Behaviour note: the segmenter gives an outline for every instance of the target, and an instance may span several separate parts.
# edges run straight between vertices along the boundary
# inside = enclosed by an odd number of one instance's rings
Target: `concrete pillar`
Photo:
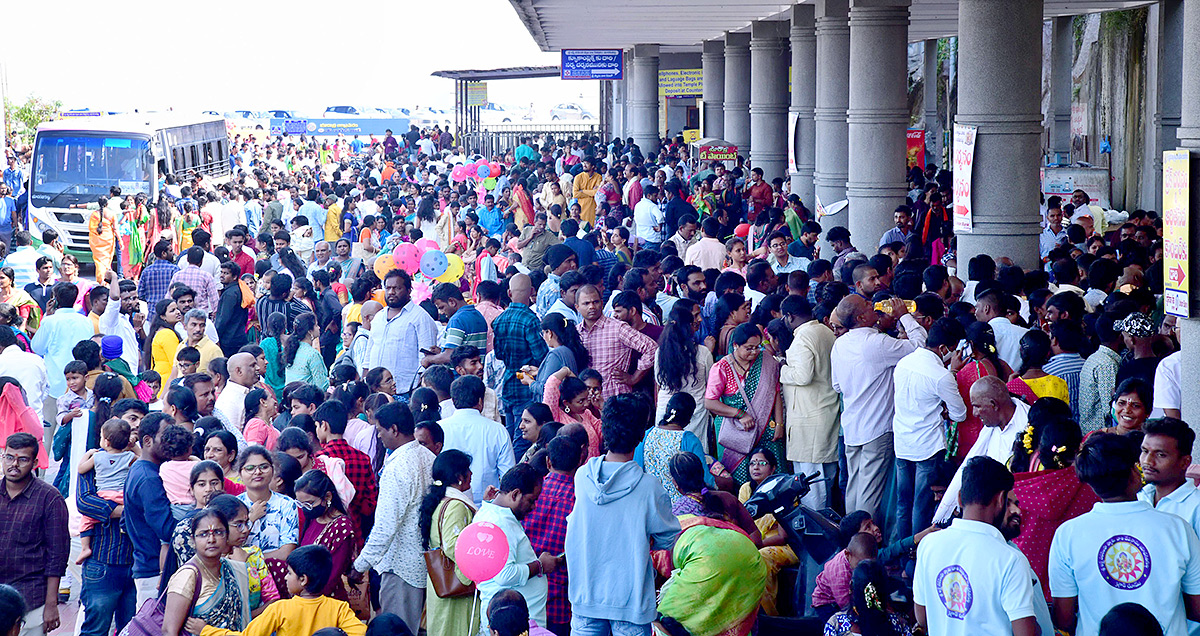
[[[973,231],[957,233],[957,259],[960,264],[984,252],[996,258],[1007,256],[1026,269],[1039,267],[1040,212],[1039,205],[1042,118],[1040,105],[1041,85],[1041,51],[1043,0],[959,0],[959,82],[957,123],[978,126],[972,180]]]
[[[924,40],[924,59],[923,63],[924,77],[924,89],[923,94],[925,139],[927,156],[927,165],[931,164],[943,168],[943,140],[944,130],[938,112],[938,89],[940,73],[937,56],[938,40]]]
[[[751,62],[750,135],[749,157],[752,166],[762,168],[765,180],[769,183],[776,177],[785,177],[787,170],[787,143],[788,75],[789,58],[788,41],[790,25],[787,21],[754,21],[751,26],[750,58]]]
[[[723,111],[723,138],[738,147],[739,154],[746,155],[750,145],[750,117],[749,113],[751,77],[750,62],[750,33],[726,33],[724,50],[725,62]]]
[[[1182,116],[1177,131],[1178,146],[1191,151],[1190,190],[1190,207],[1195,217],[1195,210],[1200,209],[1200,166],[1197,161],[1200,157],[1200,2],[1187,3],[1180,1],[1175,8],[1183,15],[1178,41],[1181,49],[1180,103]],[[1200,319],[1181,320],[1181,339],[1184,344],[1181,378],[1196,378],[1200,372]],[[1200,392],[1184,390],[1182,394],[1182,416],[1195,430],[1200,428]],[[1196,247],[1200,232],[1195,221],[1190,224],[1190,246]],[[1194,281],[1198,270],[1196,260],[1192,259],[1187,277]],[[1191,300],[1194,316],[1197,300],[1193,293]],[[1164,77],[1163,85],[1169,81]],[[1169,149],[1175,148],[1163,145]]]
[[[816,153],[814,116],[816,93],[816,52],[815,17],[813,5],[793,5],[791,12],[790,45],[791,49],[791,102],[789,112],[796,121],[794,130],[788,132],[793,136],[795,170],[790,173],[790,190],[801,198],[802,202],[811,209],[813,205],[815,157]]]
[[[722,138],[724,131],[725,54],[724,53],[724,40],[711,40],[703,42],[701,61],[703,86],[702,91],[703,111],[702,115],[703,137]]]
[[[850,210],[849,229],[857,247],[869,254],[885,232],[893,226],[894,208],[906,202],[906,130],[910,120],[907,99],[907,33],[909,0],[851,0],[849,15],[850,47],[849,102],[847,114],[849,149],[847,195]]]
[[[1071,163],[1071,110],[1073,90],[1072,70],[1074,58],[1074,37],[1071,16],[1057,17],[1052,20],[1052,39],[1050,88],[1051,92],[1051,102],[1050,106],[1052,117],[1049,140],[1050,163]]]
[[[816,76],[815,105],[815,137],[816,157],[814,175],[815,195],[826,205],[846,198],[848,143],[847,111],[849,100],[849,69],[850,35],[848,20],[848,0],[815,0]],[[836,226],[849,226],[847,219],[848,212],[844,212],[819,219],[825,229]],[[829,248],[826,244],[822,249],[823,254],[830,254]],[[851,237],[856,240],[870,240],[866,237]],[[815,211],[815,202],[808,206]]]
[[[626,77],[621,80],[613,81],[613,109],[612,124],[613,136],[625,138],[626,115],[625,117],[626,100],[626,96],[628,84],[628,78]]]
[[[658,152],[660,139],[659,130],[659,107],[658,86],[659,46],[655,44],[639,44],[634,47],[633,62],[633,81],[630,99],[631,109],[631,135],[644,155]]]
[[[1157,185],[1154,210],[1162,210],[1162,151],[1176,149],[1180,144],[1178,136],[1182,110],[1182,91],[1184,19],[1183,0],[1163,0],[1159,3],[1161,19],[1158,77],[1157,87],[1159,91],[1158,112],[1156,118],[1158,127],[1159,146],[1154,157],[1154,170]]]

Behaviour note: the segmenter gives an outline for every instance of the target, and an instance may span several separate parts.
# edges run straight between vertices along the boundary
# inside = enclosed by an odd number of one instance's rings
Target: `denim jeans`
[[[577,614],[572,614],[571,629],[571,636],[650,636],[652,630],[649,624],[642,625],[623,621],[588,618]]]
[[[920,461],[912,461],[896,458],[895,463],[896,503],[896,522],[893,529],[891,542],[894,542],[915,534],[925,529],[930,525],[935,510],[931,485],[935,477],[939,460],[937,453],[933,457]]]
[[[81,602],[85,614],[80,636],[107,636],[115,616],[115,632],[119,633],[135,613],[137,592],[131,572],[131,566],[107,565],[99,562],[94,558],[86,561],[83,566],[83,578]]]
[[[514,461],[519,461],[527,450],[532,444],[524,439],[520,433],[519,426],[523,412],[532,403],[532,399],[529,400],[516,402],[512,404],[505,401],[503,411],[505,419],[504,425],[512,440],[514,453]]]

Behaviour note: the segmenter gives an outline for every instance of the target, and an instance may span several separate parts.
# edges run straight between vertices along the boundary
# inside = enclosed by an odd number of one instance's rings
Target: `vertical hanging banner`
[[[973,232],[972,185],[972,172],[977,131],[977,126],[960,124],[955,123],[954,127],[953,148],[953,225],[955,233],[969,233]]]
[[[1163,234],[1164,312],[1184,319],[1190,317],[1189,280],[1189,233],[1190,159],[1189,152],[1184,150],[1163,152]]]
[[[906,132],[906,145],[907,165],[910,169],[915,166],[924,170],[926,166],[925,147],[925,141],[926,131],[923,129],[908,129]]]
[[[799,129],[798,130],[799,117],[799,113],[795,112],[789,112],[788,115],[788,170],[790,174],[796,171],[797,160],[796,153],[797,153]]]

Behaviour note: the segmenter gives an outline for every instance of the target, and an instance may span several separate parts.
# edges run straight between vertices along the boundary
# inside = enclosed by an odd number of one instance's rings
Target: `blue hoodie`
[[[576,501],[572,512],[568,515],[565,551],[570,574],[568,594],[573,613],[589,618],[628,622],[640,625],[650,624],[656,617],[654,582],[655,573],[649,551],[670,549],[681,532],[680,524],[671,511],[671,501],[658,479],[646,474],[636,462],[605,462],[602,456],[592,458],[575,476]]]

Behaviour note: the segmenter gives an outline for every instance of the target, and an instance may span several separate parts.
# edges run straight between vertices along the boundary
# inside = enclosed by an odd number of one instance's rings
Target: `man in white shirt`
[[[645,249],[658,250],[664,239],[665,214],[658,203],[660,195],[659,189],[651,184],[644,189],[642,198],[634,208],[634,222],[638,238]]]
[[[978,456],[986,456],[1007,465],[1012,456],[1014,442],[1025,430],[1028,425],[1029,405],[1011,397],[1003,381],[994,376],[988,376],[978,380],[972,385],[969,395],[973,412],[981,421],[983,427],[975,443],[966,455],[966,460]],[[957,496],[962,484],[963,472],[961,467],[953,478],[934,515],[934,521],[940,523],[950,519],[957,503]]]
[[[1010,517],[1021,515],[1009,494],[1014,484],[1012,475],[1001,463],[986,457],[974,457],[963,465],[964,483],[959,502],[963,510],[963,518],[955,520],[949,528],[926,536],[917,546],[916,570],[913,577],[913,601],[918,625],[927,633],[942,636],[1037,636],[1040,631],[1036,615],[1036,604],[1045,602],[1032,584],[1033,573],[1026,557],[1015,547],[1007,543],[1000,529]]]
[[[24,390],[27,402],[41,417],[45,399],[48,393],[48,376],[45,362],[41,356],[27,352],[18,345],[15,332],[11,329],[0,329],[0,375],[16,379],[19,387]]]
[[[1115,605],[1128,602],[1140,604],[1157,618],[1165,634],[1180,635],[1187,633],[1186,621],[1200,619],[1200,539],[1186,520],[1157,509],[1137,497],[1143,478],[1137,468],[1139,449],[1130,437],[1102,433],[1089,438],[1076,459],[1075,469],[1081,481],[1092,489],[1100,500],[1089,512],[1063,523],[1055,533],[1049,553],[1048,574],[1056,627],[1069,633],[1096,634],[1102,617]]]
[[[1171,513],[1183,519],[1200,535],[1200,491],[1185,475],[1192,462],[1191,455],[1196,433],[1182,420],[1170,417],[1150,420],[1143,427],[1144,434],[1140,451],[1140,464],[1146,485],[1138,492],[1138,499],[1147,502],[1160,511]]]
[[[878,317],[871,303],[858,294],[851,294],[840,301],[833,315],[849,331],[835,341],[832,351],[831,377],[834,390],[843,395],[844,411],[841,419],[848,467],[847,511],[863,510],[878,518],[887,476],[893,465],[893,375],[895,366],[902,358],[925,344],[926,332],[908,312],[904,302],[893,302],[892,316],[898,319],[908,338],[898,340],[876,329]]]
[[[962,338],[962,328],[954,319],[942,318],[930,327],[925,345],[902,358],[896,366],[894,374],[895,394],[894,433],[896,500],[896,522],[893,528],[893,542],[914,535],[928,527],[933,517],[934,503],[931,487],[937,473],[938,457],[945,449],[945,432],[943,424],[943,408],[952,421],[961,422],[967,418],[966,406],[959,392],[954,375],[964,363],[956,347]],[[946,369],[946,360],[950,360],[950,369]]]
[[[476,376],[461,376],[451,384],[451,395],[455,408],[454,415],[439,421],[444,433],[444,449],[455,449],[465,452],[471,457],[472,487],[472,496],[477,506],[481,504],[488,486],[499,486],[501,478],[515,463],[511,440],[506,430],[501,424],[483,417],[481,412],[485,395],[483,380]]]
[[[403,619],[413,633],[419,628],[424,602],[427,573],[422,553],[422,542],[419,522],[421,501],[431,485],[434,454],[416,441],[413,417],[406,404],[391,402],[376,410],[378,438],[389,451],[380,477],[379,500],[373,528],[349,575],[352,582],[359,583],[367,571],[373,568],[381,574],[380,597],[381,611],[395,613]]]
[[[997,352],[1001,359],[1013,369],[1020,369],[1022,361],[1020,350],[1020,340],[1028,330],[1013,323],[1006,317],[1004,297],[1004,292],[997,289],[989,289],[976,299],[975,316],[977,320],[988,323],[992,327],[996,340]]]
[[[1154,411],[1150,416],[1155,417],[1160,415],[1177,418],[1181,417],[1182,400],[1181,396],[1182,374],[1182,351],[1176,351],[1165,358],[1157,365],[1154,377],[1153,396],[1153,403]],[[1166,336],[1172,333],[1180,340],[1182,336],[1175,316],[1167,316],[1164,320],[1162,331]]]
[[[225,387],[217,398],[215,408],[222,413],[230,424],[241,429],[245,420],[244,400],[246,396],[253,386],[258,382],[259,376],[255,357],[248,353],[239,352],[230,357],[227,362],[228,380]]]
[[[548,597],[548,580],[546,576],[558,567],[560,558],[547,552],[536,554],[521,522],[534,508],[542,489],[542,481],[537,472],[527,464],[521,464],[505,473],[499,485],[499,492],[493,500],[483,503],[474,519],[475,522],[487,522],[495,525],[503,532],[508,544],[508,557],[499,573],[478,585],[481,607],[486,607],[496,595],[505,590],[514,590],[524,597],[529,613],[529,618],[541,625],[546,624],[546,608]],[[481,612],[483,626],[486,631],[488,623],[485,612]]]
[[[367,368],[383,366],[392,373],[398,392],[403,395],[411,392],[417,385],[417,371],[421,356],[420,349],[432,349],[437,343],[437,329],[430,314],[411,300],[411,277],[401,269],[391,270],[384,282],[384,294],[387,307],[374,316],[370,330]]]
[[[139,366],[141,348],[138,342],[136,332],[132,324],[130,317],[138,307],[137,284],[131,280],[116,280],[116,274],[110,270],[105,276],[109,287],[109,301],[100,318],[100,330],[102,334],[120,336],[123,346],[120,358],[128,364],[130,370],[137,370]]]

